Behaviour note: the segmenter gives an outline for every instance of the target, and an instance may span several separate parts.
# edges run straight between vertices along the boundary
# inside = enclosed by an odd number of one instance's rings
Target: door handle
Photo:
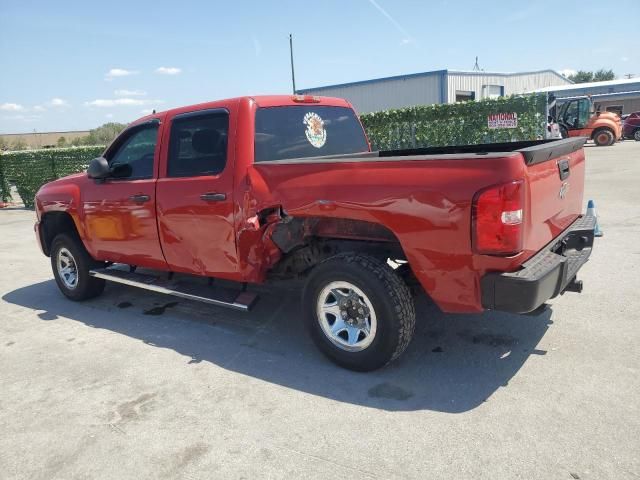
[[[559,172],[560,180],[565,180],[570,174],[570,164],[568,159],[562,159],[558,161],[558,168]]]
[[[213,202],[224,201],[226,198],[226,194],[222,193],[208,192],[201,195],[200,196],[201,199],[208,202]]]
[[[150,196],[148,195],[141,194],[137,194],[129,197],[130,200],[137,203],[142,203],[146,202],[150,200]]]

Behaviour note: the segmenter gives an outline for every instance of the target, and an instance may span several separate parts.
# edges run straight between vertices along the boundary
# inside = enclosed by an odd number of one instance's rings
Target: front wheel
[[[640,129],[636,129],[633,135],[634,140],[636,141],[640,141]]]
[[[593,137],[594,143],[598,146],[608,146],[612,145],[615,141],[615,137],[612,131],[607,129],[604,129],[596,131]]]
[[[94,261],[84,247],[84,246],[78,237],[66,234],[59,234],[53,239],[51,250],[51,263],[54,276],[57,284],[62,293],[71,300],[80,301],[95,297],[101,294],[105,286],[104,280],[90,276],[89,271],[98,266],[103,266],[98,262]]]
[[[353,253],[343,253],[330,258],[318,265],[309,276],[303,295],[306,325],[315,343],[322,352],[338,365],[355,371],[370,371],[382,367],[396,358],[407,348],[415,330],[415,307],[408,287],[389,266],[372,257]]]

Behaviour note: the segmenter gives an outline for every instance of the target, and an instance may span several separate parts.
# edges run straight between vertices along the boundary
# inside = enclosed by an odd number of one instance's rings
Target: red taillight
[[[524,184],[521,180],[487,188],[478,192],[474,198],[472,208],[472,238],[473,248],[476,253],[492,255],[511,255],[521,251],[523,244]]]

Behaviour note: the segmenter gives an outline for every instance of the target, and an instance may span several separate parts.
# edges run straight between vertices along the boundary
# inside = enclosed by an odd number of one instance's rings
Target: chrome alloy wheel
[[[369,347],[375,338],[377,327],[376,313],[370,301],[363,291],[349,282],[337,281],[330,283],[323,288],[318,297],[317,302],[316,314],[323,332],[334,345],[348,352],[356,352],[361,351]]]
[[[77,288],[78,280],[78,275],[76,263],[71,253],[68,249],[63,247],[58,251],[57,260],[57,268],[59,276],[66,288],[71,289]]]

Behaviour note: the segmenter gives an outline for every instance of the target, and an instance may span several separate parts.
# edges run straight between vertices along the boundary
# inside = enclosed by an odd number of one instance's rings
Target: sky
[[[471,70],[478,55],[480,67],[487,71],[508,72],[553,69],[558,71],[612,69],[620,77],[628,73],[640,75],[640,41],[635,23],[640,17],[640,0],[616,0],[614,10],[609,2],[598,0],[443,1],[397,0],[236,1],[196,0],[168,1],[112,0],[108,2],[0,0],[0,133],[87,130],[112,121],[127,123],[152,111],[242,95],[291,93],[291,78],[288,35],[293,34],[297,89],[440,69]]]

